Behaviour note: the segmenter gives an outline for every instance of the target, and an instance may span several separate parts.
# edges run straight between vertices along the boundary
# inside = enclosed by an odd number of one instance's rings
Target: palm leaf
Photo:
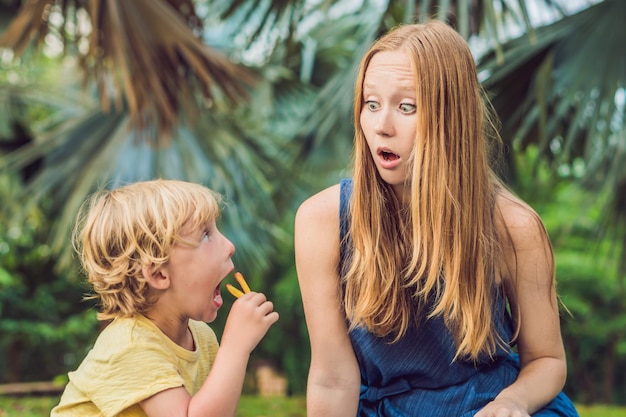
[[[224,195],[226,203],[221,227],[237,246],[236,263],[248,270],[265,270],[274,250],[292,241],[279,225],[285,210],[290,209],[299,179],[287,171],[297,149],[287,139],[287,133],[293,131],[300,120],[289,116],[301,102],[301,84],[286,82],[281,78],[266,76],[267,81],[261,82],[251,94],[249,104],[231,112],[208,112],[191,122],[185,119],[172,131],[171,140],[158,145],[140,139],[145,136],[132,126],[129,113],[123,111],[107,113],[99,109],[96,102],[84,103],[78,115],[76,111],[64,111],[68,116],[67,121],[39,136],[34,142],[0,158],[0,171],[18,171],[35,162],[41,165],[37,175],[27,182],[24,194],[19,197],[24,207],[38,205],[52,197],[50,214],[55,220],[50,240],[53,251],[62,254],[59,265],[62,269],[71,266],[71,248],[66,243],[80,203],[94,190],[105,187],[114,188],[124,184],[159,177],[180,179],[204,184]],[[283,70],[269,68],[267,73],[288,74]]]
[[[332,156],[348,154],[352,136],[351,113],[355,72],[361,57],[373,40],[398,24],[437,18],[445,20],[458,29],[465,38],[481,35],[493,41],[498,62],[503,62],[502,44],[505,38],[504,28],[512,21],[529,31],[529,36],[535,36],[524,1],[511,2],[499,1],[496,9],[493,0],[405,1],[395,0],[381,8],[369,5],[353,12],[346,13],[335,19],[324,17],[309,31],[301,35],[303,47],[297,52],[300,56],[303,72],[311,75],[312,82],[321,86],[316,93],[305,122],[297,136],[302,140],[302,157],[304,168],[308,167],[314,172],[320,168],[340,170],[347,158],[340,159]],[[307,62],[312,62],[312,69],[304,67]],[[314,59],[304,59],[309,55],[313,55]]]
[[[104,112],[96,109],[87,112],[80,118],[71,120],[44,140],[22,148],[0,159],[0,169],[12,171],[36,160],[43,160],[43,166],[27,185],[20,199],[25,207],[37,205],[52,196],[51,211],[57,215],[50,241],[53,252],[61,254],[59,265],[61,269],[71,266],[71,248],[67,243],[79,206],[91,192],[101,188],[115,188],[128,183],[155,178],[174,178],[204,184],[225,195],[223,230],[237,245],[239,263],[258,270],[267,267],[269,256],[275,246],[271,241],[286,238],[275,226],[281,211],[274,201],[274,195],[280,192],[289,192],[289,187],[275,178],[288,178],[277,159],[279,140],[270,142],[263,136],[251,135],[233,126],[233,120],[216,120],[209,115],[193,128],[181,127],[173,131],[173,140],[166,144],[156,147],[140,139],[141,134],[131,127],[129,114]]]
[[[502,130],[504,140],[522,149],[532,144],[538,146],[543,156],[552,161],[555,171],[580,159],[584,160],[586,169],[585,179],[595,186],[607,180],[614,184],[625,174],[615,167],[626,166],[626,157],[624,153],[624,105],[617,99],[626,84],[626,57],[623,53],[623,41],[626,37],[620,17],[626,13],[626,3],[616,0],[607,0],[577,14],[537,30],[538,42],[532,43],[527,35],[506,44],[505,63],[501,66],[493,53],[486,55],[479,63],[480,68],[488,75],[484,83],[493,96],[493,103],[503,123]],[[602,28],[616,28],[608,32]]]
[[[232,63],[226,56],[202,42],[197,35],[201,25],[190,0],[117,0],[113,1],[95,0],[89,2],[82,0],[33,0],[26,2],[14,21],[0,38],[0,46],[12,48],[18,57],[34,38],[36,46],[54,29],[52,13],[59,12],[65,23],[58,31],[64,40],[74,39],[79,44],[81,39],[88,39],[86,51],[77,46],[76,52],[85,75],[85,85],[92,81],[96,84],[103,109],[108,112],[113,105],[118,112],[128,107],[132,124],[144,132],[151,131],[155,137],[149,139],[161,141],[178,122],[182,112],[188,115],[198,112],[196,96],[200,95],[211,107],[223,106],[223,102],[235,104],[247,98],[247,90],[255,78],[250,71]],[[79,29],[85,26],[77,17],[77,10],[83,10],[89,15],[91,27],[87,30]],[[69,31],[67,22],[73,22],[74,32]],[[145,131],[145,126],[155,126]]]
[[[281,38],[290,39],[293,37],[297,26],[305,14],[305,8],[306,2],[298,0],[281,0],[277,1],[255,0],[236,0],[232,1],[216,1],[215,7],[220,10],[219,12],[221,19],[228,20],[235,20],[241,23],[240,28],[245,28],[246,43],[250,44],[258,40],[265,34],[271,31],[282,32]],[[326,0],[324,0],[322,4],[330,2]],[[320,3],[313,7],[321,7]]]
[[[302,117],[304,121],[294,134],[299,143],[299,168],[305,175],[322,171],[329,174],[324,178],[314,175],[309,177],[322,185],[335,181],[345,167],[350,157],[353,129],[352,122],[352,111],[354,84],[357,68],[361,57],[379,31],[385,11],[364,7],[359,10],[334,17],[328,15],[309,31],[300,53],[303,66],[300,73],[311,74],[304,79],[310,79],[313,85],[305,102],[308,104]],[[309,55],[314,58],[305,59]],[[307,68],[305,64],[312,66]]]

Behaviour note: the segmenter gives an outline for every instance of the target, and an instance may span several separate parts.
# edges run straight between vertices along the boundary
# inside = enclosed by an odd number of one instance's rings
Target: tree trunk
[[[9,348],[7,370],[8,368],[7,377],[7,382],[13,383],[20,381],[21,373],[20,365],[22,348],[23,344],[22,339],[19,335],[14,335],[13,339],[10,344]]]
[[[611,335],[607,344],[605,354],[603,378],[603,391],[601,401],[605,404],[611,404],[613,400],[615,374],[614,372],[616,364],[616,352],[619,339],[615,335]]]

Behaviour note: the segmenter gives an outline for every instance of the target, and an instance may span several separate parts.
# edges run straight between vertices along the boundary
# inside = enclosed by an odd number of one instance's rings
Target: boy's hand
[[[273,303],[267,300],[265,294],[254,292],[249,292],[239,297],[233,304],[226,323],[221,343],[222,347],[229,345],[228,349],[243,349],[245,354],[249,355],[267,332],[270,326],[276,322],[279,317],[278,313],[273,311]]]

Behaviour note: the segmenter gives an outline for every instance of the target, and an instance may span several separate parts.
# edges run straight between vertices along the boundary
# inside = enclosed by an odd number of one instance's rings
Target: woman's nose
[[[376,135],[387,137],[393,136],[394,132],[393,117],[392,113],[386,109],[383,109],[377,113],[377,119],[374,127]]]

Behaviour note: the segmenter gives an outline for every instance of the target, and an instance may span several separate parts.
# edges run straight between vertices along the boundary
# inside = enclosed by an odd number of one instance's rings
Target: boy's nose
[[[225,238],[226,240],[226,246],[229,257],[232,257],[234,254],[236,250],[234,245],[229,239]]]

